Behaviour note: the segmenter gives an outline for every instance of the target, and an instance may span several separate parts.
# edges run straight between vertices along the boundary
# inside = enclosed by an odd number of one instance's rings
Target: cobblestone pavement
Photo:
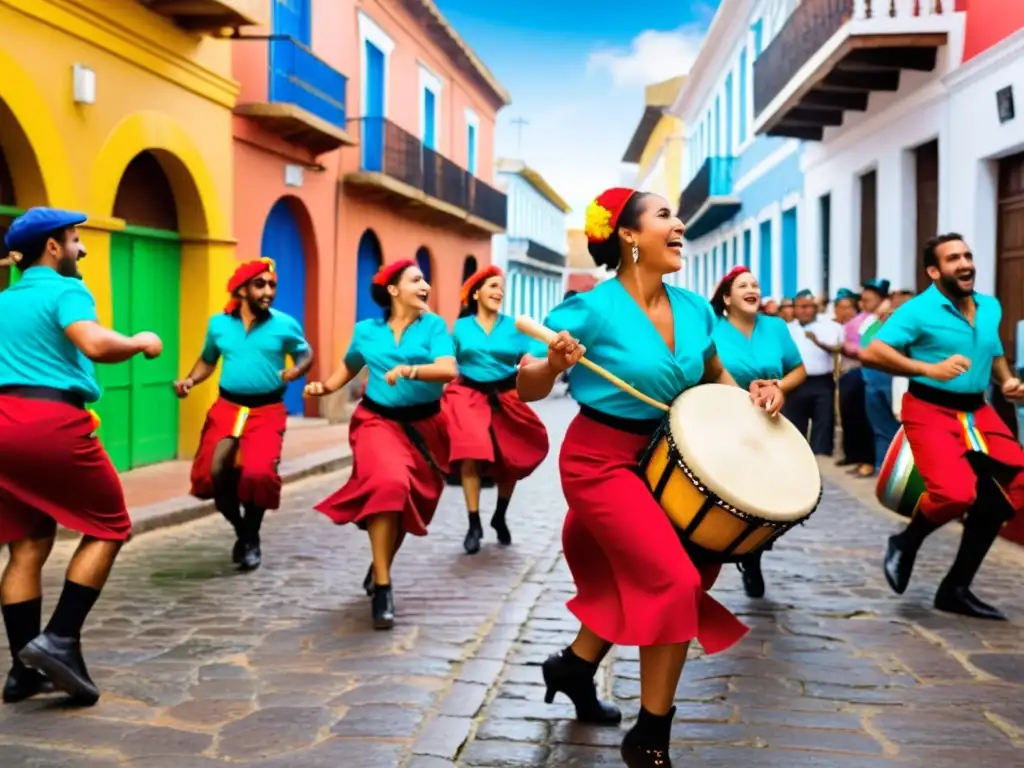
[[[335,528],[309,507],[341,481],[341,475],[307,481],[286,489],[287,508],[267,520],[264,568],[252,575],[236,575],[227,561],[231,542],[222,520],[208,519],[142,537],[127,546],[84,638],[92,671],[105,695],[91,710],[70,710],[55,696],[0,708],[0,766],[88,768],[143,765],[149,768],[212,768],[231,765],[271,768],[619,767],[618,746],[623,730],[584,728],[570,723],[571,707],[561,698],[545,706],[538,663],[572,638],[575,626],[563,605],[573,588],[558,548],[563,508],[554,453],[513,501],[516,545],[501,550],[491,537],[475,559],[461,554],[464,514],[459,489],[448,489],[430,537],[411,541],[399,557],[394,577],[400,624],[391,634],[368,630],[368,601],[358,588],[368,560],[364,534]],[[823,505],[809,525],[788,535],[764,560],[769,592],[763,601],[745,598],[735,568],[725,568],[715,594],[752,625],[751,635],[730,652],[706,658],[695,648],[680,689],[673,752],[677,765],[841,768],[878,765],[1007,766],[1024,763],[1024,617],[1020,606],[1024,569],[1019,553],[1002,546],[977,581],[978,591],[1009,611],[1011,623],[991,624],[945,616],[930,609],[931,593],[955,550],[958,531],[940,531],[923,549],[911,588],[902,599],[889,594],[878,567],[885,536],[900,523],[829,481]],[[632,718],[638,707],[639,685],[636,649],[620,649],[602,672],[602,684]],[[556,439],[574,410],[556,399],[539,406]],[[70,545],[61,542],[48,573],[47,610],[53,605]]]

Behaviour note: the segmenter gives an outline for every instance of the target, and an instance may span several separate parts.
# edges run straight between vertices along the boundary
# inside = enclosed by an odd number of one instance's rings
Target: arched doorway
[[[357,256],[356,309],[356,321],[372,318],[383,317],[382,309],[372,301],[370,291],[373,278],[382,265],[382,252],[378,238],[371,229],[366,229],[360,239]]]
[[[462,274],[462,282],[464,282],[478,270],[478,264],[476,258],[472,255],[465,256]]]
[[[426,246],[422,246],[417,250],[415,258],[417,265],[423,274],[425,280],[428,284],[432,284],[432,258],[430,252]],[[436,306],[437,296],[436,289],[432,289],[428,299],[428,304],[432,310],[436,310]]]
[[[7,163],[3,143],[0,141],[0,292],[10,285],[13,268],[4,263],[8,258],[8,251],[2,243],[15,210],[15,194],[13,180],[10,169]]]
[[[102,418],[102,439],[116,468],[121,471],[177,458],[179,406],[171,385],[178,373],[180,338],[181,254],[177,205],[172,187],[156,153],[145,151],[135,156],[121,176],[112,214],[126,222],[125,230],[112,233],[110,244],[110,282],[114,329],[128,336],[144,330],[156,332],[164,342],[164,353],[155,360],[136,358],[124,363],[97,367],[97,375],[105,393],[96,408]]]
[[[299,220],[295,212],[295,206],[302,204],[290,198],[281,198],[273,206],[265,222],[261,244],[261,256],[274,259],[278,274],[278,291],[274,305],[276,309],[296,319],[305,328],[309,328],[306,295],[307,266],[306,252]],[[304,412],[303,389],[306,383],[304,378],[291,383],[286,390],[284,403],[289,414],[300,415]]]

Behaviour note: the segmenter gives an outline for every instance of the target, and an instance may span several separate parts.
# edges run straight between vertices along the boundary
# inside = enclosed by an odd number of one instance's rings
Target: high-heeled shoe
[[[622,718],[621,711],[613,704],[601,701],[598,697],[594,677],[599,663],[589,662],[576,656],[569,647],[560,652],[549,656],[542,666],[543,677],[546,686],[545,703],[552,703],[556,694],[560,692],[567,696],[574,704],[578,722],[600,725],[618,725]]]
[[[637,721],[624,737],[619,752],[628,768],[673,768],[669,750],[672,721],[676,710],[674,706],[664,716],[653,715],[641,707]]]
[[[393,594],[391,585],[375,585],[371,604],[372,618],[374,629],[381,630],[388,630],[393,628],[395,619],[395,608]]]

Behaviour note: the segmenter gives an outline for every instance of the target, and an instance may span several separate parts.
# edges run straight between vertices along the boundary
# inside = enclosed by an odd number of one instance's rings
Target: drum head
[[[737,387],[718,384],[706,384],[687,390],[673,402],[669,417],[672,437],[686,464],[709,490],[740,511],[774,522],[791,522],[809,515],[819,502],[821,479],[817,461],[804,436],[781,414],[773,418],[752,403],[748,392]]]

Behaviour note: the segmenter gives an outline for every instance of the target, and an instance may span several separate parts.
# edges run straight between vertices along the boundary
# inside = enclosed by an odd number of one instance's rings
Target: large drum
[[[708,384],[689,389],[673,401],[668,415],[641,458],[641,468],[654,495],[676,527],[689,554],[696,562],[733,562],[762,549],[796,525],[804,522],[818,508],[823,490],[817,460],[803,435],[784,417],[771,418],[752,402],[748,392],[734,386]]]
[[[924,482],[916,468],[909,442],[906,437],[903,427],[900,427],[890,445],[880,469],[876,485],[876,497],[883,506],[894,512],[907,517],[911,516],[925,490]]]

